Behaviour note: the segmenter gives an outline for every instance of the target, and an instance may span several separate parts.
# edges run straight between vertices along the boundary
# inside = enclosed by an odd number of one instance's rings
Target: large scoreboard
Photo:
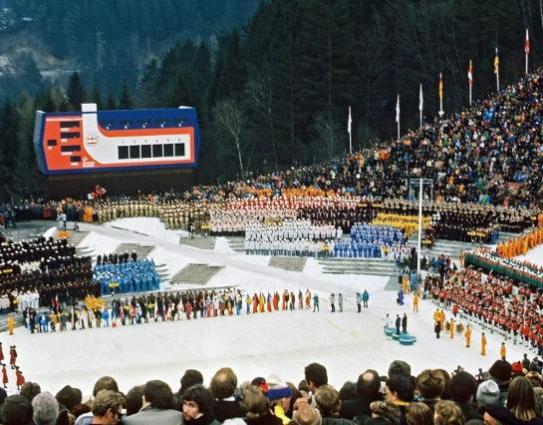
[[[200,133],[196,110],[190,107],[151,109],[117,110],[98,111],[95,103],[82,104],[81,112],[63,112],[47,113],[37,110],[35,119],[34,146],[40,171],[47,175],[80,174],[174,168],[195,168],[198,164],[198,157],[200,142]]]

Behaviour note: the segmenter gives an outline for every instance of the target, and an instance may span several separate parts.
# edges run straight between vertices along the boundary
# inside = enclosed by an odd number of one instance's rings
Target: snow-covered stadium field
[[[307,311],[281,312],[183,321],[32,335],[23,328],[16,328],[14,336],[0,334],[5,356],[9,346],[15,344],[19,353],[18,362],[27,380],[38,382],[42,389],[55,393],[66,384],[80,388],[84,394],[89,394],[96,379],[103,375],[111,375],[117,379],[123,391],[152,379],[161,379],[169,383],[174,391],[179,388],[179,379],[186,368],[201,369],[207,383],[216,370],[224,366],[232,367],[241,381],[276,373],[282,378],[296,383],[303,378],[303,368],[313,361],[327,366],[330,382],[338,387],[348,380],[355,381],[359,373],[371,367],[385,375],[391,360],[402,359],[411,364],[414,375],[426,368],[439,367],[452,371],[461,364],[474,374],[480,368],[487,369],[497,358],[502,337],[489,333],[488,355],[481,358],[479,341],[481,329],[474,327],[472,348],[465,348],[463,338],[450,339],[446,334],[438,341],[433,332],[432,314],[436,307],[431,301],[423,300],[418,314],[412,313],[412,297],[407,295],[405,305],[401,307],[395,303],[397,287],[391,288],[388,277],[324,274],[316,261],[309,259],[303,272],[297,273],[269,267],[266,257],[253,257],[233,252],[222,238],[218,239],[214,250],[203,250],[178,244],[179,232],[167,231],[157,219],[141,218],[120,220],[104,226],[82,225],[81,229],[92,232],[80,243],[96,254],[111,252],[121,243],[137,243],[156,247],[149,256],[158,264],[165,264],[172,273],[190,263],[202,263],[224,267],[207,283],[206,288],[234,285],[246,290],[281,291],[285,288],[305,292],[306,288],[319,292],[321,309],[317,314]],[[408,313],[408,331],[419,339],[414,346],[406,347],[383,335],[383,319],[386,313],[393,316]],[[343,293],[345,309],[343,313],[330,313],[328,299],[330,292]],[[370,292],[369,308],[356,314],[355,293],[365,289]],[[525,348],[507,341],[509,361],[520,359]],[[542,256],[535,252],[528,254],[531,260],[541,262]]]

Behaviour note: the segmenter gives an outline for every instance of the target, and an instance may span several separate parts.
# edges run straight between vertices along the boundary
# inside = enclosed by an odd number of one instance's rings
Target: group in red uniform
[[[495,326],[514,335],[519,335],[533,346],[538,348],[539,354],[543,356],[543,318],[539,312],[543,307],[543,294],[530,288],[526,285],[520,285],[512,280],[485,274],[470,268],[449,274],[441,286],[438,281],[433,281],[431,290],[434,298],[446,303],[452,304],[468,315],[477,317],[487,323]]]
[[[20,390],[21,386],[25,383],[25,379],[20,367],[16,365],[18,355],[15,344],[14,346],[10,346],[10,365],[11,369],[15,369],[15,372],[17,389]],[[2,383],[4,388],[7,388],[9,381],[7,366],[4,362],[5,357],[4,356],[2,347],[2,343],[0,341],[0,364],[2,367]]]

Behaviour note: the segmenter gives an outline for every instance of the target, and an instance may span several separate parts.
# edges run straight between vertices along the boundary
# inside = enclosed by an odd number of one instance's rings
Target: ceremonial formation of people
[[[510,279],[506,279],[468,267],[460,271],[452,272],[446,275],[444,282],[439,279],[429,278],[425,285],[432,292],[434,299],[438,299],[451,307],[453,312],[460,312],[477,319],[488,325],[494,326],[515,337],[521,338],[537,350],[539,355],[543,355],[543,317],[540,313],[543,307],[543,293],[541,289],[536,290],[526,285],[521,285]]]
[[[309,219],[299,219],[297,220],[287,220],[277,223],[263,224],[259,222],[252,223],[245,230],[245,253],[250,254],[277,255],[285,256],[313,256],[324,255],[330,252],[333,246],[334,242],[342,238],[343,232],[341,228],[335,228],[331,225],[312,225]]]
[[[502,258],[496,253],[484,248],[480,248],[475,250],[469,251],[464,254],[464,264],[479,267],[489,273],[491,272],[495,274],[513,279],[517,282],[522,282],[535,287],[543,288],[543,267],[532,263],[528,261],[512,258]]]
[[[157,272],[153,260],[138,260],[135,252],[129,258],[129,253],[119,255],[114,253],[107,256],[98,256],[96,264],[93,271],[93,280],[99,284],[102,295],[117,293],[123,293],[147,291],[155,291],[160,289],[160,277]]]
[[[312,292],[308,289],[303,293],[301,289],[296,293],[292,290],[275,291],[266,293],[260,292],[251,293],[240,289],[225,289],[176,292],[163,292],[143,294],[129,298],[101,298],[88,295],[83,302],[77,306],[70,304],[61,304],[47,312],[43,310],[37,313],[35,309],[28,308],[24,311],[25,327],[32,333],[43,333],[104,327],[113,327],[146,323],[197,319],[224,316],[235,316],[280,311],[306,310],[319,311],[319,296],[317,292]],[[365,290],[364,295],[366,305],[370,294]],[[343,298],[341,297],[339,310],[343,311]]]
[[[388,258],[390,254],[394,259],[399,261],[411,251],[404,246],[405,238],[401,231],[397,228],[385,226],[372,225],[356,223],[350,230],[350,241],[346,242],[342,241],[337,242],[333,248],[333,254],[335,257],[358,258]]]
[[[0,309],[11,311],[22,311],[28,307],[36,309],[40,306],[54,305],[59,302],[72,302],[79,299],[83,299],[87,294],[96,294],[97,287],[92,282],[91,257],[75,257],[75,247],[69,245],[66,240],[46,239],[42,237],[30,241],[14,242],[0,234],[0,270],[2,277],[0,281]]]

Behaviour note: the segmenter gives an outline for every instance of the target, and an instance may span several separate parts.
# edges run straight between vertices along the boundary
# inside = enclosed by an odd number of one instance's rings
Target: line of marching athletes
[[[164,293],[156,297],[147,305],[144,297],[134,298],[130,301],[114,299],[107,305],[103,299],[88,297],[85,301],[87,305],[77,309],[73,307],[58,313],[41,313],[37,316],[53,317],[49,320],[40,320],[35,327],[29,327],[30,333],[41,333],[92,328],[125,326],[151,322],[187,320],[212,317],[262,313],[266,312],[294,310],[308,310],[319,311],[319,295],[307,289],[304,294],[300,288],[297,294],[292,290],[285,289],[281,292],[242,292],[239,288],[219,291],[201,291],[197,293]]]

